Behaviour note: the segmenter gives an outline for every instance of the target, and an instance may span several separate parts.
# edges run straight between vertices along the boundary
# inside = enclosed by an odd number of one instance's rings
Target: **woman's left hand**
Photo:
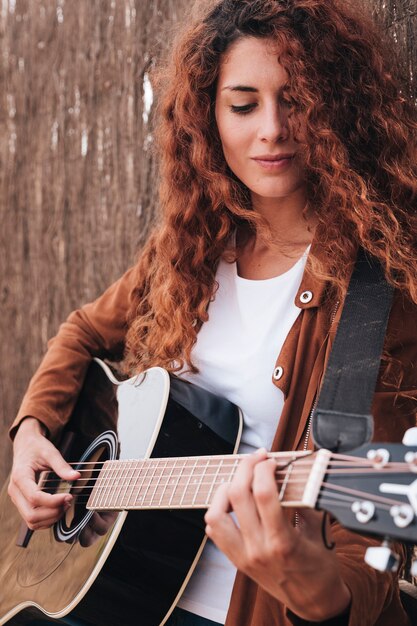
[[[335,551],[327,548],[324,544],[322,534],[322,513],[304,509],[302,513],[302,529],[293,527],[280,505],[275,475],[276,463],[273,459],[267,459],[267,454],[263,450],[247,457],[241,462],[231,483],[220,486],[205,517],[207,535],[237,567],[301,618],[312,621],[323,621],[344,612],[350,604],[351,594],[341,576]],[[237,521],[229,514],[234,511]]]

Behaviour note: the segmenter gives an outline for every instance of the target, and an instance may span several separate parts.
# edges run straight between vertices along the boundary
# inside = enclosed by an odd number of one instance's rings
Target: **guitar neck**
[[[208,507],[218,486],[231,481],[239,464],[246,455],[227,455],[221,456],[186,457],[134,460],[117,460],[105,462],[96,481],[87,505],[87,509],[102,510],[186,509],[203,509]],[[320,487],[328,465],[331,453],[326,450],[321,450],[313,454],[309,452],[285,452],[269,453],[267,457],[275,459],[277,465],[276,476],[279,498],[283,506],[314,507],[316,502]],[[297,478],[290,478],[295,466],[297,467]]]

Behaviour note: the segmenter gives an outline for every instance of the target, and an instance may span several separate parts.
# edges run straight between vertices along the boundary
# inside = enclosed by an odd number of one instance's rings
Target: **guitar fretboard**
[[[208,508],[217,487],[223,483],[231,481],[244,454],[222,456],[188,457],[136,460],[108,461],[103,465],[88,502],[87,508],[98,510],[126,510],[141,509]],[[279,497],[283,505],[292,506],[314,506],[316,487],[316,483],[321,482],[328,462],[326,450],[312,456],[309,452],[271,453],[267,456],[275,459],[277,463],[276,473]],[[291,480],[291,473],[297,465],[297,480]]]

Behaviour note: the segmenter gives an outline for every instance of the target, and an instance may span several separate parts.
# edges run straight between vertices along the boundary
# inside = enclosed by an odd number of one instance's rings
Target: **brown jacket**
[[[92,356],[118,358],[122,356],[127,325],[126,318],[135,282],[136,269],[131,269],[95,301],[72,313],[49,344],[48,351],[30,384],[12,428],[11,435],[25,416],[35,416],[45,424],[52,436],[56,435],[71,413],[76,392],[80,387]],[[288,450],[312,446],[308,425],[312,404],[319,388],[342,307],[326,296],[326,286],[306,272],[296,298],[296,303],[302,310],[287,338],[275,364],[283,370],[271,372],[272,382],[283,390],[285,403],[273,445],[273,450]],[[397,293],[391,313],[384,351],[390,355],[390,361],[383,361],[373,405],[375,422],[374,439],[380,441],[400,441],[405,430],[416,425],[417,399],[417,339],[416,335],[417,307]],[[409,622],[401,606],[396,582],[391,574],[380,574],[363,563],[363,555],[366,547],[375,541],[350,532],[334,523],[333,534],[343,576],[352,593],[350,617],[324,622],[329,625],[370,626],[408,626]],[[237,575],[226,626],[283,626],[308,623],[288,613],[284,607],[243,574]]]

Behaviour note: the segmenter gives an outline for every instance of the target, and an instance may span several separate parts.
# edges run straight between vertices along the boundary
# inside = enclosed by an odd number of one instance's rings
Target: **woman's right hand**
[[[28,417],[21,424],[15,436],[13,463],[8,490],[10,496],[30,530],[37,530],[47,528],[56,522],[71,505],[72,497],[69,493],[53,494],[43,492],[37,482],[37,478],[42,471],[53,471],[64,480],[72,481],[80,477],[80,472],[74,471],[71,467],[63,458],[58,450],[45,436],[43,424],[33,417]]]

